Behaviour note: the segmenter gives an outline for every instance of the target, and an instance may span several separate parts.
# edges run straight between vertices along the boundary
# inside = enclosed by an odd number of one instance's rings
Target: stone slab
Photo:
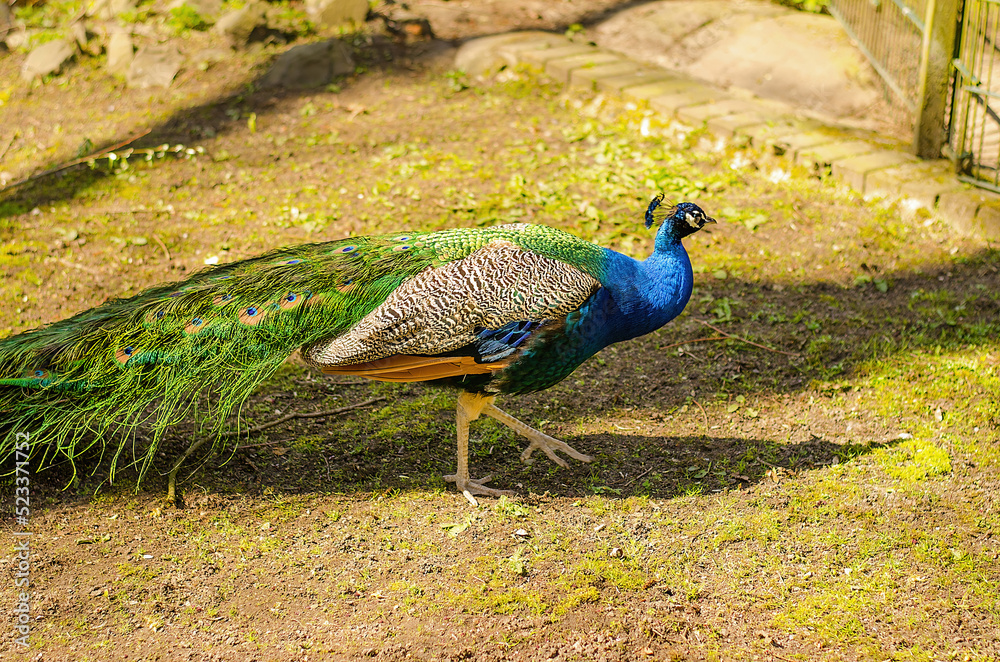
[[[498,54],[515,62],[520,61],[522,54],[531,51],[549,49],[573,44],[567,39],[559,35],[545,34],[534,32],[523,38],[519,38],[523,33],[517,33],[519,37],[511,40],[503,39],[508,35],[497,35],[480,39],[475,41],[489,40],[496,39],[494,43]]]
[[[788,133],[775,140],[771,145],[774,153],[780,156],[786,156],[794,160],[800,151],[811,149],[824,145],[842,141],[843,139],[834,134],[815,130],[801,130]]]
[[[942,195],[965,190],[952,171],[951,173],[943,175],[923,178],[905,183],[900,187],[900,194],[917,202],[928,209],[935,209]]]
[[[619,93],[628,88],[677,79],[677,75],[665,70],[653,70],[647,69],[628,74],[598,78],[595,82],[599,91]]]
[[[559,46],[528,50],[525,50],[518,53],[518,60],[525,63],[541,67],[544,69],[546,64],[551,60],[578,55],[594,54],[600,52],[596,48],[589,46],[573,44],[563,46]]]
[[[622,93],[625,97],[636,100],[649,101],[655,97],[667,94],[673,94],[691,89],[712,89],[707,86],[685,76],[676,75],[672,79],[623,88]]]
[[[619,77],[626,74],[633,73],[640,69],[640,65],[627,61],[620,60],[616,62],[586,68],[576,69],[570,72],[569,83],[571,87],[580,87],[592,90],[599,89],[598,81],[602,79]]]
[[[814,169],[830,168],[835,161],[869,153],[876,151],[877,147],[869,143],[861,141],[836,141],[798,150],[794,157],[797,164]]]
[[[678,111],[678,118],[689,124],[706,124],[710,119],[746,112],[751,110],[755,107],[749,102],[739,99],[726,99],[722,101],[683,108]]]
[[[992,241],[1000,241],[1000,200],[991,198],[981,204],[968,230],[972,233]]]
[[[758,149],[772,151],[780,155],[784,153],[784,148],[776,146],[780,140],[792,134],[804,132],[822,128],[821,124],[812,120],[799,120],[792,118],[780,118],[763,125],[755,125],[744,129],[739,132],[748,138],[753,146]]]
[[[987,200],[985,192],[967,187],[963,187],[941,193],[938,199],[937,210],[938,214],[958,230],[967,234],[972,234],[975,228],[973,222],[981,205]]]
[[[902,188],[905,184],[935,177],[954,177],[954,166],[948,160],[928,161],[917,161],[892,167],[873,171],[866,177],[864,194],[869,195],[885,194],[894,195],[903,195]]]
[[[869,175],[878,170],[890,168],[904,164],[910,164],[918,161],[916,156],[905,152],[880,150],[871,153],[840,159],[833,162],[832,167],[832,172],[835,177],[851,186],[855,190],[866,193],[866,181]]]
[[[571,72],[578,69],[592,68],[598,65],[623,62],[620,58],[610,53],[597,51],[547,60],[543,69],[547,75],[561,84],[565,84],[569,82]]]
[[[749,137],[743,132],[749,128],[768,124],[770,120],[759,113],[754,111],[714,117],[707,121],[708,129],[714,134],[730,139],[739,136],[749,143]]]
[[[649,102],[652,108],[665,117],[675,118],[679,110],[686,107],[723,100],[727,98],[725,93],[720,90],[710,88],[706,86],[699,86],[680,93],[662,95],[652,98]]]

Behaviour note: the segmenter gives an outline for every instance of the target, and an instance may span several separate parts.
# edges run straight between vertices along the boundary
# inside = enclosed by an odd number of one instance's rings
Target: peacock
[[[664,204],[660,193],[647,205],[645,227],[660,221],[653,253],[643,262],[545,225],[517,223],[492,227],[365,236],[277,249],[261,256],[202,270],[184,281],[160,285],[129,298],[113,300],[61,321],[0,341],[0,458],[11,459],[16,445],[29,437],[31,451],[43,461],[62,455],[71,461],[96,444],[112,454],[112,471],[141,423],[152,428],[151,440],[137,460],[142,478],[166,429],[186,417],[198,394],[207,394],[217,436],[226,418],[241,407],[253,390],[298,349],[305,362],[329,375],[352,375],[388,382],[428,381],[457,388],[457,471],[445,477],[475,506],[476,495],[495,496],[505,493],[471,477],[468,464],[469,423],[486,414],[530,440],[521,460],[539,450],[563,468],[568,464],[557,453],[588,463],[592,458],[512,417],[495,406],[496,395],[535,392],[554,386],[605,346],[653,332],[680,314],[692,293],[693,271],[681,239],[716,221],[694,203]]]

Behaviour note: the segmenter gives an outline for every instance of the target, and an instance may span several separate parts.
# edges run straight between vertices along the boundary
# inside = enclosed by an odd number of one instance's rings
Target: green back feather
[[[280,249],[252,259],[204,270],[181,282],[155,287],[131,298],[115,300],[48,326],[0,342],[0,458],[11,458],[18,433],[29,433],[32,453],[73,459],[96,443],[115,454],[112,473],[136,426],[144,423],[152,427],[152,441],[136,458],[144,474],[166,429],[184,418],[196,394],[210,392],[211,435],[219,432],[227,417],[296,349],[311,342],[340,335],[381,303],[400,283],[427,268],[464,257],[493,240],[502,239],[571,264],[601,279],[604,249],[546,226],[513,225],[488,228],[364,237]]]

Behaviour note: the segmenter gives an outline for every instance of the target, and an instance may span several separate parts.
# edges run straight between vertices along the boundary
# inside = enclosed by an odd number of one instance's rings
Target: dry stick
[[[122,142],[103,149],[86,156],[70,161],[53,168],[22,179],[0,188],[0,192],[20,186],[28,182],[54,174],[66,169],[100,157],[123,147],[145,136],[151,132],[151,129],[147,129]]]
[[[15,140],[19,137],[20,133],[18,130],[15,130],[11,137],[6,146],[0,154],[0,160],[4,157],[13,144]]]
[[[725,332],[710,323],[700,320],[694,320],[697,322],[705,326],[706,326],[727,338],[740,341],[772,352],[794,357],[798,357],[798,354],[770,348],[738,336],[732,335]]]
[[[314,418],[335,415],[348,411],[364,407],[388,399],[385,397],[379,397],[356,404],[333,410],[308,413],[301,413],[297,412],[286,415],[272,421],[256,426],[246,431],[246,434],[253,434],[296,418]],[[220,438],[236,436],[242,434],[241,430],[221,434]],[[269,445],[268,444],[256,444],[249,446],[239,446],[237,450],[250,447],[264,445]]]
[[[276,420],[251,429],[248,433],[260,431],[294,418],[307,418],[338,414],[372,404],[386,399],[384,396],[338,409],[322,412],[289,414]],[[205,436],[190,445],[168,474],[168,481],[167,500],[173,504],[176,500],[176,476],[181,466],[190,455],[208,440],[209,436]],[[229,432],[221,435],[217,438],[222,438],[236,435],[240,432]],[[251,446],[238,446],[236,450],[244,449]],[[254,446],[268,444],[255,444]]]
[[[614,483],[617,485],[621,485],[622,487],[626,487],[637,481],[652,472],[654,468],[652,467],[637,476],[633,478],[629,479],[623,483]]]
[[[165,255],[166,260],[169,262],[171,258],[169,251],[163,241],[155,234],[153,234],[152,237],[159,245],[162,249]]]
[[[692,398],[692,401],[698,406],[702,413],[704,417],[704,421],[706,430],[706,435],[709,431],[709,423],[706,410],[696,399]]]
[[[671,344],[660,348],[662,350],[678,347],[697,342],[714,341],[727,339],[727,336],[713,336],[715,337],[699,338]]]
[[[77,263],[71,262],[65,259],[61,258],[52,258],[57,262],[66,266],[80,270],[91,274],[97,276],[101,274],[96,270],[91,268]]]

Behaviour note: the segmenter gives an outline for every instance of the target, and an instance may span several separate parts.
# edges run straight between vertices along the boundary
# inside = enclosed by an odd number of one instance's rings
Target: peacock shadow
[[[562,469],[541,456],[528,465],[518,459],[520,441],[514,440],[500,448],[483,446],[473,456],[473,472],[492,475],[492,486],[511,491],[512,496],[531,500],[543,497],[579,499],[597,495],[615,499],[639,496],[663,500],[739,490],[761,482],[780,482],[817,469],[848,462],[895,444],[898,440],[845,445],[814,436],[799,442],[785,443],[761,437],[657,436],[597,435],[574,436],[573,446],[593,454],[594,460],[588,464],[572,461],[570,466]],[[453,490],[440,477],[454,461],[448,444],[429,446],[422,452],[397,453],[390,443],[372,453],[358,455],[355,449],[334,444],[312,451],[283,452],[275,457],[268,448],[257,453],[237,452],[226,465],[224,478],[220,477],[218,458],[211,459],[190,474],[187,486],[198,485],[196,492],[220,493],[235,487],[248,493],[321,494],[330,492],[362,495]]]

